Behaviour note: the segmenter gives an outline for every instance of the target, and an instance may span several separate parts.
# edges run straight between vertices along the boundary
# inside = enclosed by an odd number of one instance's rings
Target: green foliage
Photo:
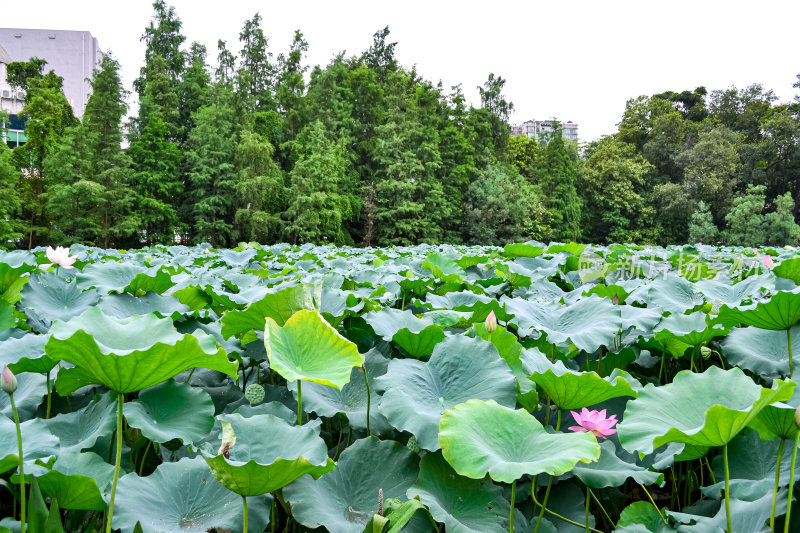
[[[717,228],[714,224],[712,215],[707,205],[702,200],[698,202],[697,208],[691,217],[689,225],[689,242],[704,242],[707,244],[713,244],[717,238],[719,232]]]
[[[546,201],[548,222],[553,231],[552,235],[555,240],[568,241],[577,241],[580,236],[580,227],[582,203],[576,189],[579,162],[577,152],[574,145],[566,143],[561,134],[561,129],[557,127],[556,132],[548,143],[544,151],[541,185],[543,190],[548,192]]]
[[[800,227],[795,221],[793,212],[795,204],[792,198],[791,193],[787,192],[782,196],[776,197],[774,204],[776,210],[765,215],[764,222],[768,243],[775,246],[796,245],[798,238],[800,238]]]
[[[754,247],[763,246],[767,241],[767,234],[765,226],[763,213],[765,198],[765,186],[761,185],[757,186],[748,185],[746,194],[737,198],[733,202],[733,206],[725,218],[728,228],[725,234],[728,243],[743,246],[750,246]]]
[[[3,143],[0,147],[0,249],[5,249],[14,246],[13,240],[21,237],[22,224],[17,217],[21,204],[21,199],[17,188],[17,184],[22,176],[18,169],[15,169],[12,163],[12,153]]]

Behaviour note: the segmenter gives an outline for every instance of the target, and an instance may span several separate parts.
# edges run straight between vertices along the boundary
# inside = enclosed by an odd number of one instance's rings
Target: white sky
[[[615,132],[627,98],[669,90],[680,91],[703,85],[709,90],[759,83],[775,91],[780,101],[789,102],[798,91],[791,87],[799,71],[797,22],[800,18],[800,4],[797,0],[723,1],[701,0],[659,2],[648,0],[419,1],[245,0],[172,0],[188,41],[200,41],[209,48],[209,63],[216,62],[217,38],[227,40],[229,50],[239,53],[238,34],[244,22],[259,10],[273,55],[287,51],[295,29],[301,29],[309,43],[307,65],[326,65],[337,52],[344,50],[350,55],[359,54],[370,46],[373,33],[388,24],[400,64],[409,69],[413,64],[425,79],[442,82],[446,89],[460,82],[469,101],[479,105],[478,89],[491,71],[507,80],[504,95],[516,105],[512,123],[553,117],[578,123],[582,142]],[[144,45],[139,40],[153,13],[150,0],[26,0],[1,8],[0,27],[12,27],[91,31],[104,51],[111,50],[121,63],[124,85],[130,90],[144,59]]]

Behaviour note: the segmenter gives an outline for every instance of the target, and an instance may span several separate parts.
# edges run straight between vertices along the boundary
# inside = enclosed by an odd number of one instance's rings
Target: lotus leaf
[[[422,357],[430,355],[436,346],[445,336],[442,328],[434,323],[432,319],[425,316],[418,318],[413,315],[411,311],[403,311],[391,308],[385,308],[379,311],[366,313],[363,317],[376,333],[388,341],[392,340],[414,357]]]
[[[79,450],[93,447],[98,438],[112,434],[115,428],[117,409],[116,398],[113,393],[107,392],[106,394],[95,396],[89,404],[81,409],[71,413],[61,414],[45,421],[51,433],[58,438],[61,450]]]
[[[97,291],[93,289],[82,291],[76,283],[68,283],[49,273],[34,273],[21,293],[22,298],[19,304],[29,316],[33,315],[47,323],[57,320],[65,321],[88,310],[93,309],[100,299]]]
[[[636,397],[637,392],[626,378],[626,372],[615,369],[609,378],[602,378],[595,372],[564,372],[551,368],[542,373],[533,373],[530,378],[546,392],[554,403],[561,409],[577,409],[594,405],[612,398],[625,396]]]
[[[664,475],[658,472],[653,472],[635,464],[624,461],[616,455],[616,447],[613,441],[607,440],[600,443],[601,453],[599,460],[588,464],[577,463],[572,471],[583,483],[592,488],[618,487],[623,485],[629,477],[640,484],[646,485],[655,484],[662,485],[664,481]]]
[[[104,489],[111,484],[114,470],[114,466],[107,463],[99,456],[92,452],[65,451],[61,450],[51,470],[33,465],[25,467],[26,476],[30,473],[36,476],[42,494],[48,497],[56,499],[60,507],[64,509],[90,510],[103,511],[107,509],[107,503],[102,496]]]
[[[794,326],[800,319],[800,293],[786,292],[776,292],[769,301],[742,307],[734,307],[722,306],[719,313],[719,322],[730,326],[747,325],[770,330],[785,330]]]
[[[765,378],[776,378],[788,374],[789,366],[789,355],[787,334],[783,331],[770,330],[752,327],[734,328],[722,342],[722,352],[729,363],[751,371]],[[800,325],[791,327],[792,345],[792,354],[795,364],[800,364]]]
[[[321,295],[321,286],[319,291],[313,285],[298,285],[280,289],[279,291],[266,294],[263,299],[251,304],[243,311],[229,311],[221,318],[223,335],[226,339],[235,336],[239,337],[252,330],[263,330],[265,317],[271,318],[277,325],[282,326],[298,311],[303,310],[315,309]]]
[[[48,429],[44,420],[39,418],[20,423],[22,439],[24,444],[23,449],[24,461],[47,457],[56,454],[58,450],[58,439]],[[0,475],[18,466],[18,457],[17,436],[14,422],[3,415],[0,419]]]

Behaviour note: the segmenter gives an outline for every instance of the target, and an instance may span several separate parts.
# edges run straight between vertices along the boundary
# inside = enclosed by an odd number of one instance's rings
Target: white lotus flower
[[[46,252],[47,259],[51,261],[51,263],[39,265],[42,268],[48,268],[52,266],[60,266],[66,269],[70,269],[75,268],[71,265],[77,260],[76,256],[69,257],[69,248],[64,248],[59,246],[55,249],[48,245]]]

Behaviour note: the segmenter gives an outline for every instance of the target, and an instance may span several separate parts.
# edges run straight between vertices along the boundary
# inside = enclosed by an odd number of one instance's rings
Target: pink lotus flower
[[[771,258],[770,254],[765,254],[764,259],[764,264],[767,269],[771,269],[772,268],[774,263],[772,258]]]
[[[607,418],[605,408],[599,412],[595,410],[589,411],[585,406],[579,414],[574,411],[570,411],[578,426],[570,426],[569,430],[577,432],[591,432],[597,437],[604,438],[617,432],[613,427],[618,421],[615,414]]]
[[[51,263],[39,265],[42,268],[48,268],[52,266],[60,266],[66,269],[72,269],[77,257],[73,256],[69,257],[69,248],[64,248],[59,246],[54,250],[52,247],[48,246],[46,252],[47,259],[51,261]]]
[[[492,309],[489,314],[485,320],[485,324],[486,330],[490,333],[496,330],[498,324],[496,316]]]

